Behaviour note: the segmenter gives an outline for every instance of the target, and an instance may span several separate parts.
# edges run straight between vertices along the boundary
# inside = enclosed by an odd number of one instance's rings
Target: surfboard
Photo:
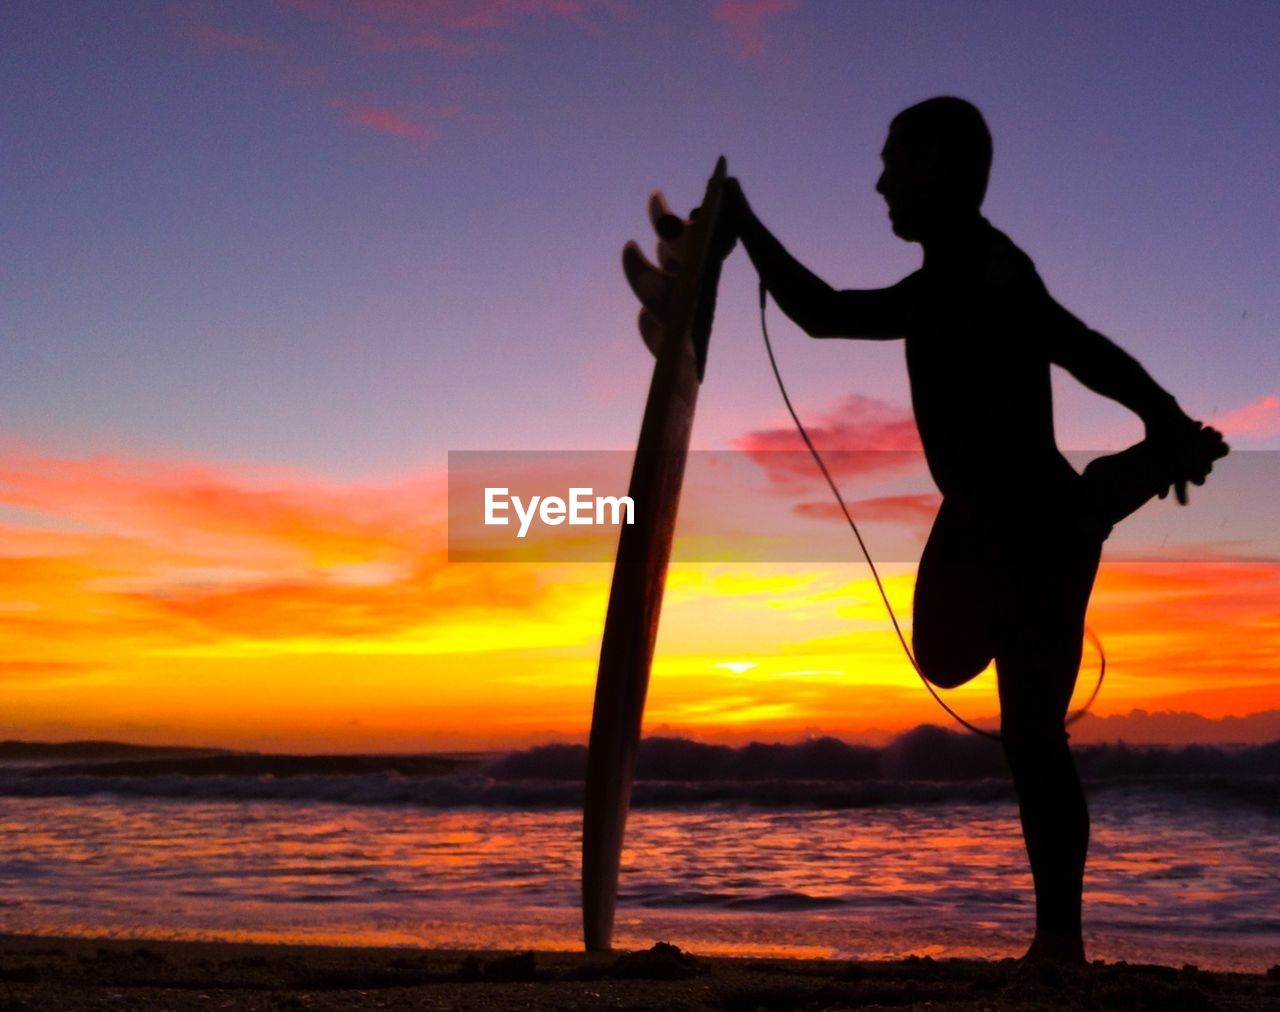
[[[640,324],[642,338],[656,357],[628,491],[635,504],[635,523],[621,528],[600,651],[586,773],[582,844],[582,902],[585,949],[605,952],[611,948],[621,856],[652,659],[698,390],[704,371],[721,261],[712,239],[718,221],[726,164],[721,156],[709,181],[698,214],[687,224],[674,216],[659,193],[650,198],[650,219],[665,246],[658,257],[680,268],[674,273],[651,264],[633,242],[624,247],[623,272],[643,305]]]

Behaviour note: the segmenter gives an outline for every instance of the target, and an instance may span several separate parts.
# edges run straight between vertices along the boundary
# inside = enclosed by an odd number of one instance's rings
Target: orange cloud
[[[849,509],[855,520],[884,521],[898,523],[920,530],[927,530],[931,525],[941,503],[941,496],[935,493],[920,493],[884,496],[860,499],[849,503]],[[794,509],[799,515],[845,522],[845,516],[838,503],[834,499],[830,501],[807,502],[798,504]]]
[[[51,676],[74,674],[88,669],[90,665],[80,662],[49,660],[0,660],[0,683],[10,680],[28,679],[34,677],[44,678]]]
[[[7,560],[1,578],[9,602],[28,602],[28,607],[0,612],[0,630],[57,638],[68,631],[111,638],[125,630],[158,645],[238,639],[265,640],[302,636],[315,645],[346,638],[403,635],[479,616],[491,622],[512,611],[533,617],[562,600],[561,592],[544,586],[532,569],[448,565],[445,558],[444,481],[438,474],[415,475],[381,485],[338,485],[284,470],[248,469],[243,473],[206,464],[101,458],[81,460],[10,454],[0,475],[0,503],[21,508],[32,521],[3,528],[0,548]]]
[[[175,737],[259,747],[265,742],[296,748],[342,739],[350,747],[377,747],[391,728],[404,748],[412,738],[490,744],[538,719],[546,729],[589,713],[590,660],[597,646],[608,574],[600,567],[545,567],[447,563],[444,475],[426,471],[379,483],[337,483],[290,469],[123,457],[61,458],[20,450],[5,452],[0,470],[0,681],[10,733],[39,737],[46,726],[75,726],[77,734]],[[526,689],[514,714],[502,679],[511,671],[576,672],[571,681]]]
[[[713,17],[726,32],[729,43],[737,56],[745,60],[763,56],[766,48],[766,37],[763,25],[767,19],[791,13],[798,9],[800,0],[716,0],[712,10]]]
[[[327,483],[298,471],[257,466],[234,468],[196,461],[128,458],[106,456],[84,459],[52,457],[10,449],[0,470],[0,502],[61,522],[57,530],[103,531],[194,554],[218,554],[223,562],[288,546],[290,552],[306,548],[318,559],[352,552],[361,553],[388,539],[387,530],[411,531],[420,546],[443,541],[443,521],[433,513],[444,501],[443,476],[426,473],[383,485],[343,485]],[[33,533],[52,530],[47,522],[33,525]]]
[[[1273,563],[1216,563],[1174,564],[1105,564],[1099,574],[1090,611],[1090,622],[1101,636],[1108,655],[1108,680],[1100,713],[1124,712],[1128,707],[1196,709],[1205,716],[1237,715],[1280,706],[1280,682],[1275,673],[1280,651],[1280,616],[1274,603],[1280,598],[1280,565]]]

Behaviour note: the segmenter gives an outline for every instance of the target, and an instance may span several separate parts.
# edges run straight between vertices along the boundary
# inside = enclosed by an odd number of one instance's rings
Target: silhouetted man
[[[979,110],[958,98],[941,97],[912,106],[893,119],[882,154],[884,168],[878,182],[896,236],[923,246],[923,267],[887,289],[836,291],[797,262],[755,217],[735,179],[728,186],[728,219],[781,310],[813,337],[904,339],[912,402],[927,465],[944,498],[920,562],[914,598],[913,646],[921,671],[939,687],[961,686],[995,660],[1001,709],[1001,740],[1014,780],[1036,894],[1036,933],[1027,956],[1082,963],[1081,900],[1090,821],[1064,724],[1081,657],[1085,614],[1103,543],[1114,523],[1172,485],[1184,504],[1186,483],[1200,484],[1227,449],[1218,432],[1190,419],[1133,358],[1052,300],[1028,256],[980,215],[991,158],[991,138]],[[1049,364],[1061,365],[1084,385],[1132,409],[1146,423],[1146,439],[1125,451],[1095,461],[1078,475],[1054,443]]]

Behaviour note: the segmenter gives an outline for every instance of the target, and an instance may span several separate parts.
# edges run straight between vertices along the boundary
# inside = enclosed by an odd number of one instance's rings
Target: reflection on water
[[[0,930],[126,935],[490,947],[576,948],[579,944],[578,880],[579,814],[570,810],[376,808],[315,803],[145,800],[91,797],[0,800]],[[617,945],[641,948],[660,938],[703,953],[891,957],[910,953],[996,957],[1019,954],[1031,931],[1030,884],[1012,805],[987,803],[829,811],[730,808],[635,811],[630,823],[619,907]],[[1280,853],[1274,816],[1246,807],[1198,807],[1175,795],[1115,789],[1095,800],[1086,914],[1093,956],[1262,971],[1280,944]]]

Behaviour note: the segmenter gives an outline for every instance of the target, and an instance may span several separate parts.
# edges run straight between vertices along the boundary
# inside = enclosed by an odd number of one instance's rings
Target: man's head
[[[955,97],[935,97],[905,109],[892,120],[882,156],[884,169],[875,188],[885,197],[895,234],[904,239],[918,241],[947,230],[951,225],[975,217],[985,195],[992,154],[991,135],[979,110],[970,103]]]

